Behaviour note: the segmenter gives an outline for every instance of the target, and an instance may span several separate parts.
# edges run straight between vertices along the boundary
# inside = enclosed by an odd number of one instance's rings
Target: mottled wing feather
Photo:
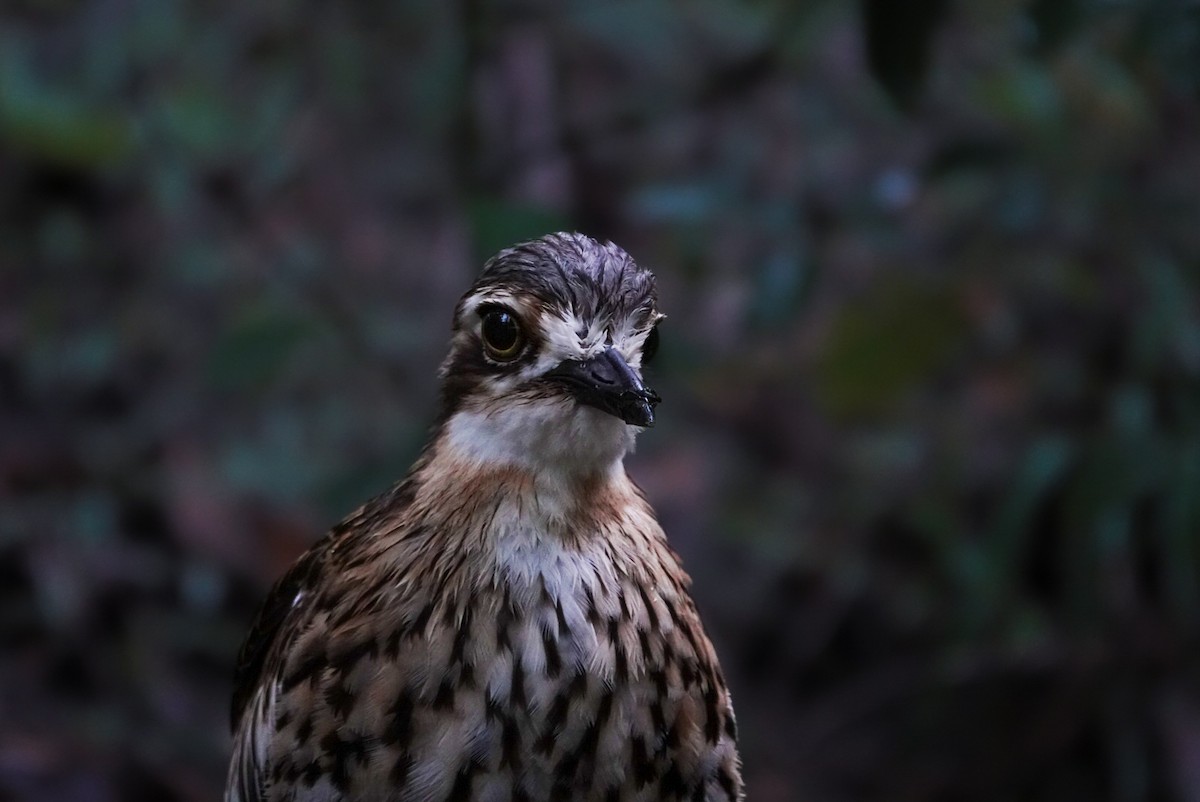
[[[230,722],[234,733],[234,749],[227,782],[226,799],[230,802],[262,802],[266,797],[266,752],[274,735],[273,714],[276,691],[272,677],[288,647],[287,641],[297,633],[297,622],[302,620],[317,595],[335,543],[362,528],[370,529],[383,518],[404,508],[412,499],[412,481],[407,479],[372,500],[335,527],[300,558],[271,589],[240,649],[235,670]]]
[[[231,711],[231,727],[236,733],[248,704],[262,683],[264,668],[288,617],[294,610],[299,597],[313,588],[333,534],[323,539],[301,557],[271,589],[239,651],[234,677],[234,687]]]
[[[272,588],[260,610],[240,650],[235,671],[231,721],[234,737],[234,750],[228,776],[225,798],[227,802],[261,802],[266,798],[264,757],[272,734],[271,717],[274,689],[269,679],[272,663],[286,646],[280,642],[291,629],[288,622],[302,613],[302,608],[315,589],[333,537],[332,533],[326,536],[300,558]]]
[[[224,798],[226,802],[262,802],[266,799],[265,778],[261,759],[266,750],[266,740],[269,736],[264,723],[266,711],[270,707],[268,696],[270,689],[262,687],[253,696],[253,720],[236,732],[232,759],[229,770]]]

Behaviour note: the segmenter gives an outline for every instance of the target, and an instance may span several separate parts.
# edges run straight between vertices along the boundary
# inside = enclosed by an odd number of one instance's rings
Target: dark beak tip
[[[646,388],[640,392],[626,394],[622,399],[620,417],[628,424],[650,429],[655,423],[655,408],[662,399],[653,391]]]
[[[652,428],[655,423],[655,418],[653,409],[647,404],[642,404],[637,407],[626,410],[622,417],[625,423],[644,428]]]

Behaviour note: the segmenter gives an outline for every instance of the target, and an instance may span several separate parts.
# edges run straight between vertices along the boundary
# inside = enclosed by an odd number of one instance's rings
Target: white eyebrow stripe
[[[461,317],[464,321],[477,311],[481,306],[492,304],[506,305],[523,310],[525,306],[517,296],[507,290],[497,288],[478,293],[465,300],[462,305],[462,312]]]
[[[460,328],[459,336],[467,336],[471,333],[478,333],[481,325],[479,314],[480,308],[492,305],[499,305],[511,309],[525,325],[542,325],[537,310],[528,297],[500,288],[492,288],[480,292],[463,301],[457,323]]]

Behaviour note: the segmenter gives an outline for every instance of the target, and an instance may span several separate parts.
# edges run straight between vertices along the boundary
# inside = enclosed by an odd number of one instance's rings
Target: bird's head
[[[441,368],[444,431],[457,453],[477,461],[588,473],[615,464],[632,447],[635,432],[653,424],[659,396],[644,383],[642,370],[657,348],[659,320],[654,277],[620,248],[577,234],[559,233],[503,250],[487,262],[478,280],[456,306],[451,349]]]

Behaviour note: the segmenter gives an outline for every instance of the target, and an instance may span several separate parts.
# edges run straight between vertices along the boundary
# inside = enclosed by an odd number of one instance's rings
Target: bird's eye
[[[659,328],[657,323],[650,331],[645,340],[642,349],[642,357],[641,361],[642,365],[649,364],[657,352],[659,347]]]
[[[506,308],[496,307],[483,312],[481,331],[484,345],[489,355],[496,360],[505,361],[513,359],[520,351],[523,344],[523,337],[515,316]]]

